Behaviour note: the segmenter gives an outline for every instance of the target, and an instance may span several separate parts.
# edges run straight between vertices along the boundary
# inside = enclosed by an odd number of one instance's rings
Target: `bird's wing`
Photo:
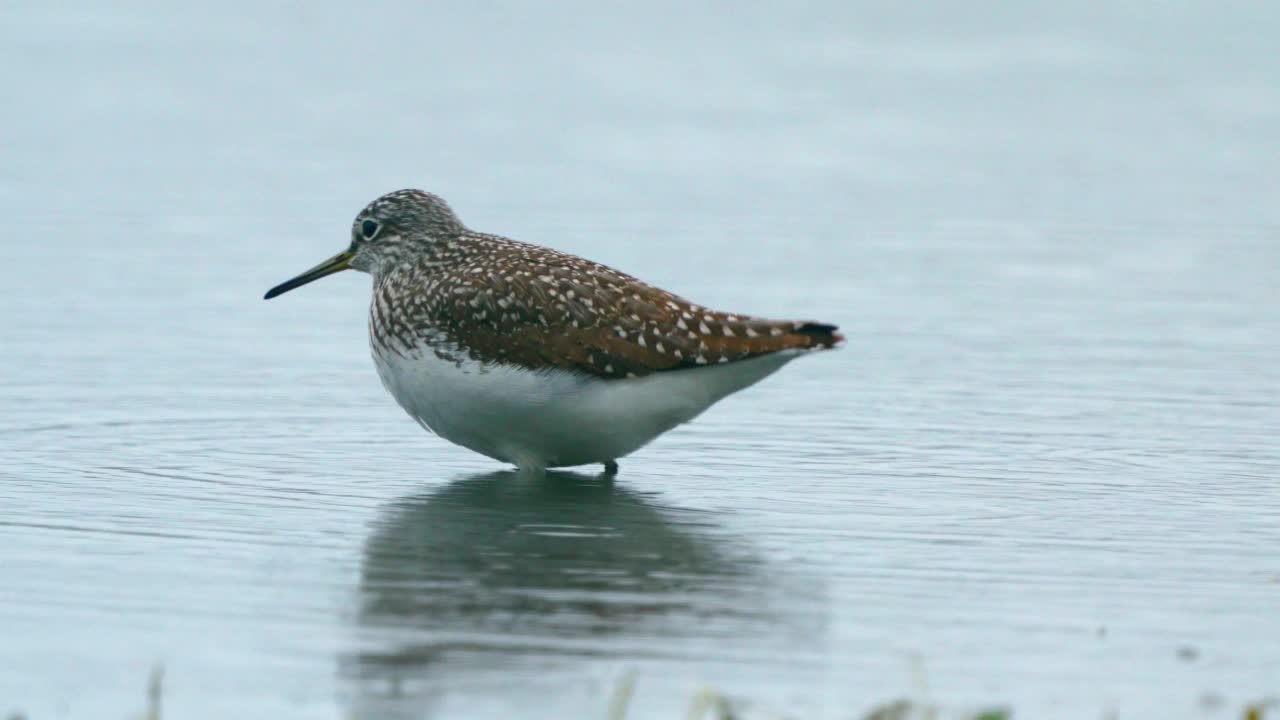
[[[730,362],[790,349],[832,348],[843,340],[834,325],[812,322],[776,321],[713,311],[602,265],[567,255],[543,264],[534,263],[509,274],[458,274],[431,322],[459,347],[469,348],[474,357],[494,358],[531,369],[559,368],[604,378],[625,378],[678,369]]]

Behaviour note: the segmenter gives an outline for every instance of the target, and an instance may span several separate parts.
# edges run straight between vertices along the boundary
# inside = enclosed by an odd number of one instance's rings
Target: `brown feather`
[[[416,263],[381,276],[370,315],[376,345],[401,354],[416,345],[429,344],[438,356],[456,359],[459,352],[479,361],[509,363],[531,369],[560,368],[603,378],[620,378],[741,360],[784,350],[833,348],[843,340],[835,326],[813,322],[775,321],[710,310],[605,266],[578,257],[492,235],[464,232]]]

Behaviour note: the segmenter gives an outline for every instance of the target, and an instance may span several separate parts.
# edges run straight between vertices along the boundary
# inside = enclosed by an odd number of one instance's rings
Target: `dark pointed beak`
[[[270,299],[296,288],[304,285],[328,275],[336,273],[350,268],[350,262],[354,254],[348,250],[340,253],[299,275],[272,288],[264,295],[264,299]]]

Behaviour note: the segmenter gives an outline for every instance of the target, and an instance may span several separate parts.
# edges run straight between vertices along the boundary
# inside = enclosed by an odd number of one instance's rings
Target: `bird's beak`
[[[264,299],[270,299],[296,288],[304,285],[328,275],[349,269],[351,260],[354,255],[349,249],[334,256],[305,272],[291,279],[272,288],[264,295]]]

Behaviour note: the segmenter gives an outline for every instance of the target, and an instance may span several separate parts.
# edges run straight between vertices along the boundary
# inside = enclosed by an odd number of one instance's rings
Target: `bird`
[[[565,252],[467,228],[441,196],[407,188],[380,196],[357,214],[346,249],[305,272],[270,289],[263,298],[270,299],[334,273],[351,269],[371,274],[373,290],[368,319],[371,353],[382,384],[412,419],[437,436],[525,472],[540,473],[549,468],[602,464],[609,477],[618,472],[618,461],[671,429],[691,420],[718,401],[765,378],[799,356],[842,346],[844,339],[835,325],[812,321],[781,321],[712,310],[607,266]]]

